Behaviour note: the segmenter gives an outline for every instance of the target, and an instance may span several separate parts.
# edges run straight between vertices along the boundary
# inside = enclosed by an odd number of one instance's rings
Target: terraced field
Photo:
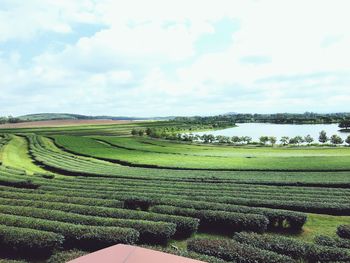
[[[350,148],[315,148],[301,149],[297,148],[245,147],[215,146],[194,146],[168,142],[163,142],[144,140],[134,140],[133,138],[105,137],[96,137],[92,138],[61,135],[52,136],[58,145],[74,153],[97,158],[114,161],[135,166],[144,167],[150,167],[154,166],[166,168],[173,168],[235,170],[277,170],[318,171],[325,170],[330,171],[337,170],[350,171]]]
[[[14,130],[0,133],[0,249],[0,257],[32,262],[36,261],[63,262],[68,258],[118,243],[136,244],[209,262],[350,262],[350,230],[339,225],[350,225],[350,175],[348,171],[350,152],[346,147],[330,148],[284,148],[274,149],[262,147],[250,148],[183,144],[138,137],[125,137],[134,126],[129,124],[111,125],[112,126],[76,127],[60,128],[56,130],[49,128]]]

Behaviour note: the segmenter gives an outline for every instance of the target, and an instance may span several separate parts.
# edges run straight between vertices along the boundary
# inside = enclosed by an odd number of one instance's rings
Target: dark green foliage
[[[11,254],[26,256],[46,257],[50,255],[53,250],[61,246],[65,238],[62,235],[50,232],[45,231],[41,231],[27,228],[23,228],[0,225],[0,245],[2,250],[7,252]]]
[[[210,263],[226,263],[228,262],[219,258],[202,254],[197,253],[192,251],[176,249],[172,248],[166,248],[159,246],[153,247],[155,246],[149,247],[151,246],[142,246],[146,248],[159,251],[166,253],[172,254],[183,257],[190,258],[197,260],[199,260]]]
[[[268,262],[271,263],[290,263],[295,262],[291,258],[269,251],[256,248],[248,245],[242,244],[236,241],[232,240],[225,240],[203,239],[193,239],[188,242],[188,250],[203,254],[220,258],[224,260],[237,262],[244,263],[264,263]]]
[[[55,175],[53,174],[45,174],[41,175],[43,178],[48,179],[54,179],[55,177]]]
[[[338,225],[337,231],[337,235],[342,238],[350,239],[350,225],[340,225],[339,227]]]
[[[153,212],[168,214],[179,215],[197,218],[200,219],[200,228],[207,230],[214,230],[229,232],[235,232],[244,230],[247,231],[264,232],[267,228],[268,223],[268,219],[262,215],[252,214],[248,214],[229,212],[222,211],[204,210],[198,210],[186,208],[180,208],[172,206],[156,206],[152,208]]]
[[[138,239],[139,233],[133,229],[129,228],[112,227],[90,226],[77,224],[73,224],[55,221],[14,215],[6,214],[0,214],[0,224],[9,226],[20,227],[52,232],[60,234],[65,238],[64,247],[82,248],[91,250],[98,249],[118,243],[134,244]]]
[[[318,262],[328,262],[333,261],[348,262],[350,259],[350,254],[348,250],[344,249],[324,246],[318,245],[313,244],[295,240],[290,238],[279,236],[260,235],[253,233],[237,233],[234,237],[235,240],[247,245],[252,246],[256,248],[269,250],[278,253],[290,256],[297,259],[301,259],[311,263]]]
[[[295,259],[302,259],[306,257],[306,247],[304,242],[299,241],[295,239],[287,238],[279,236],[261,235],[253,233],[247,233],[241,232],[243,233],[236,233],[232,238],[237,241],[254,247],[271,251],[281,254],[283,254]]]
[[[8,199],[0,201],[0,204],[9,204],[9,202],[14,205],[24,206],[29,206],[33,207],[57,210],[96,217],[106,217],[118,219],[133,219],[138,220],[157,221],[161,221],[176,224],[176,234],[179,236],[189,236],[193,233],[197,231],[199,223],[198,219],[181,216],[176,216],[164,215],[156,213],[151,213],[142,211],[138,211],[123,209],[115,209],[107,207],[92,206],[84,205],[79,205],[66,203],[52,202],[37,202],[39,201],[32,202],[28,200],[11,200]],[[172,232],[168,230],[165,232],[169,233]],[[122,220],[118,220],[121,222]]]
[[[69,250],[67,251],[63,251],[55,253],[49,258],[46,263],[65,263],[71,260],[78,258],[87,254],[87,252],[78,250]]]
[[[307,219],[306,214],[297,212],[273,209],[252,207],[229,204],[217,203],[198,201],[190,201],[178,199],[174,199],[170,200],[164,198],[148,202],[153,203],[168,204],[173,206],[187,208],[191,208],[199,210],[205,209],[206,210],[217,210],[221,211],[242,213],[253,214],[259,214],[265,216],[269,220],[268,227],[270,229],[276,228],[280,229],[285,228],[294,231],[300,230],[305,223]],[[147,199],[150,200],[150,198]]]
[[[10,178],[0,175],[0,185],[9,186],[19,188],[21,188],[36,189],[40,187],[40,185],[35,183],[32,181],[28,179],[22,179]]]
[[[31,207],[17,206],[18,205],[16,201],[9,201],[8,203],[16,206],[13,207],[8,205],[0,205],[0,212],[8,214],[31,217],[64,222],[74,224],[80,224],[77,226],[85,225],[124,228],[132,228],[140,232],[140,241],[155,244],[164,243],[168,241],[171,236],[173,236],[176,230],[176,225],[171,223],[161,222],[157,222],[138,220],[119,219],[115,218],[101,217],[89,216],[55,210],[54,208],[49,209],[35,208],[35,202],[32,203]],[[119,241],[123,243],[130,243],[127,239]],[[44,207],[50,208],[50,204]],[[89,226],[85,226],[86,229]],[[137,239],[133,241],[136,242]],[[69,234],[68,230],[67,234]]]
[[[311,244],[307,246],[307,259],[310,263],[323,262],[350,262],[350,250],[346,249],[330,247],[318,245]]]
[[[334,247],[345,248],[350,249],[350,240],[342,238],[337,238],[321,235],[315,237],[315,243],[320,245]]]

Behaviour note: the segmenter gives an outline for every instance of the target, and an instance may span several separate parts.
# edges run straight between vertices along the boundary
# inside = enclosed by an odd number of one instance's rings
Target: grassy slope
[[[84,154],[95,157],[102,158],[126,161],[132,163],[138,164],[155,165],[167,167],[199,168],[206,169],[239,169],[276,170],[350,170],[350,148],[316,148],[312,149],[280,148],[263,147],[255,148],[234,147],[221,149],[221,147],[210,147],[212,152],[216,152],[216,155],[220,155],[223,151],[225,156],[203,156],[193,155],[192,147],[196,147],[194,150],[203,152],[201,154],[207,153],[208,146],[197,146],[187,145],[188,149],[184,149],[180,155],[179,152],[172,154],[170,148],[168,153],[163,153],[148,151],[125,149],[107,145],[91,138],[66,136],[55,136],[57,143],[68,149],[80,154]],[[122,138],[125,147],[125,141],[130,139]],[[226,155],[230,151],[231,156]]]
[[[308,218],[307,222],[304,227],[304,232],[302,233],[298,236],[297,237],[306,241],[311,241],[313,240],[315,236],[319,235],[336,236],[336,232],[337,226],[341,225],[342,224],[350,224],[350,216],[334,216],[326,215],[312,214],[308,214]]]
[[[3,152],[2,160],[4,165],[14,167],[20,169],[26,170],[29,174],[38,173],[47,173],[46,171],[39,167],[34,164],[28,154],[28,146],[26,141],[24,138],[17,136],[13,136],[13,137],[9,143],[4,147]]]

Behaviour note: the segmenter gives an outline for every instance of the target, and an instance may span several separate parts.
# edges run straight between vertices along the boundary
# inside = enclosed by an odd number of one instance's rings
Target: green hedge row
[[[152,213],[140,211],[129,210],[125,209],[111,208],[93,206],[70,204],[55,202],[48,202],[24,200],[20,200],[0,198],[0,204],[4,205],[25,206],[48,209],[53,210],[59,210],[63,212],[68,212],[87,216],[98,217],[105,217],[115,219],[115,223],[120,222],[121,225],[126,219],[134,219],[133,221],[141,220],[146,221],[151,221],[172,223],[176,225],[176,234],[180,236],[189,236],[198,230],[199,220],[193,218],[181,216],[176,216],[164,215],[156,213]]]
[[[217,198],[209,197],[197,197],[191,199],[195,200],[210,201],[222,203],[242,205],[248,206],[263,207],[277,209],[281,209],[312,213],[324,214],[337,215],[350,215],[350,204],[326,202],[300,201],[273,200],[265,199],[243,198],[239,198],[221,197]]]
[[[121,208],[123,205],[123,201],[113,200],[109,200],[96,198],[78,197],[62,195],[52,193],[48,193],[40,192],[41,193],[33,192],[29,193],[23,192],[16,191],[12,189],[4,189],[6,190],[1,189],[0,193],[0,197],[4,198],[19,199],[30,200],[34,200],[50,202],[63,202],[67,203],[87,205],[98,206]]]
[[[342,238],[350,239],[350,225],[340,225],[339,227],[338,225],[337,231],[337,235]]]
[[[138,241],[139,234],[135,229],[128,228],[97,226],[91,226],[61,222],[15,215],[0,213],[0,224],[5,225],[19,227],[30,228],[57,233],[64,236],[64,246],[70,248],[79,248],[91,250],[99,249],[119,243],[133,244]]]
[[[60,181],[62,182],[51,182],[51,185],[60,186],[66,188],[79,188],[84,187],[84,189],[96,190],[100,190],[113,193],[114,189],[117,188],[121,189],[125,192],[138,192],[141,188],[144,193],[154,193],[155,191],[159,194],[164,194],[176,196],[187,196],[188,199],[192,196],[204,196],[208,198],[218,197],[217,196],[220,191],[220,198],[230,197],[231,198],[240,198],[265,199],[272,196],[273,200],[278,199],[289,201],[305,201],[333,203],[342,203],[347,202],[349,205],[349,199],[345,194],[338,193],[338,195],[332,195],[325,190],[314,192],[313,190],[300,188],[299,191],[292,191],[291,194],[287,188],[284,192],[277,188],[265,189],[260,190],[258,186],[254,189],[242,185],[236,184],[242,188],[230,190],[210,189],[196,189],[195,184],[190,184],[184,189],[180,188],[180,189],[175,186],[172,188],[170,182],[167,186],[161,185],[150,185],[138,182],[131,183],[129,182],[125,185],[123,185],[123,181],[118,183],[113,182],[109,184],[101,183],[94,185],[89,183],[73,182],[69,183]],[[193,186],[193,189],[187,188]],[[236,185],[231,183],[231,186]]]
[[[315,243],[320,245],[334,247],[345,248],[350,249],[350,240],[342,238],[332,237],[321,235],[315,237]]]
[[[45,219],[55,221],[57,221],[75,224],[97,226],[131,228],[137,230],[140,234],[140,242],[154,244],[165,243],[173,236],[176,230],[176,225],[172,223],[162,222],[156,222],[140,220],[135,220],[121,219],[102,217],[89,216],[66,212],[60,211],[47,207],[49,209],[37,208],[28,203],[28,207],[24,206],[17,206],[16,204],[21,203],[16,201],[14,202],[9,201],[7,205],[0,205],[0,212],[3,213],[22,216]]]
[[[228,240],[220,239],[222,240],[206,239],[193,239],[188,242],[187,246],[188,250],[203,254],[220,258],[224,260],[229,261],[244,263],[285,263],[291,263],[295,261],[289,257],[285,256],[269,251],[255,248],[248,245],[242,244],[236,241],[232,240]]]
[[[259,208],[227,204],[208,202],[190,200],[172,199],[166,197],[157,199],[152,198],[148,197],[129,197],[124,200],[124,206],[131,208],[140,208],[144,210],[148,209],[153,205],[157,204],[161,204],[179,207],[187,208],[191,208],[201,210],[217,210],[229,212],[245,213],[250,214],[259,214],[264,216],[268,218],[269,222],[268,226],[270,229],[275,228],[288,228],[291,230],[297,231],[301,229],[306,222],[307,218],[306,214],[298,212],[274,209],[264,208]]]
[[[0,185],[14,187],[21,188],[36,189],[40,187],[40,185],[32,182],[32,181],[28,179],[24,179],[10,178],[6,176],[0,175]]]
[[[305,260],[312,263],[317,262],[331,262],[329,261],[350,262],[350,253],[346,249],[336,248],[324,246],[308,243],[285,237],[279,236],[263,235],[259,235],[255,233],[236,233],[233,237],[235,241],[260,249],[263,249],[286,255],[299,260]]]
[[[219,258],[212,256],[201,254],[191,251],[179,249],[171,248],[167,248],[160,246],[141,246],[148,249],[156,250],[162,252],[179,256],[189,258],[206,262],[211,263],[228,263],[228,262]]]
[[[59,194],[63,195],[88,197],[92,196],[100,198],[108,198],[106,199],[114,198],[124,202],[124,207],[128,209],[135,209],[148,210],[153,205],[168,205],[186,208],[202,209],[209,210],[218,210],[230,212],[247,213],[260,214],[265,216],[270,220],[269,228],[288,228],[295,231],[300,230],[307,220],[307,215],[303,213],[292,211],[258,207],[250,207],[241,205],[218,203],[213,200],[209,202],[199,201],[196,199],[189,198],[185,199],[177,197],[176,198],[166,195],[151,194],[151,195],[139,193],[111,193],[109,196],[102,193],[91,190],[83,190],[78,193],[66,190],[58,189],[55,187],[44,187],[57,195]]]
[[[66,251],[60,251],[53,254],[45,263],[65,263],[83,256],[87,254],[88,254],[88,252],[79,250],[70,250]]]
[[[13,227],[5,225],[0,225],[0,242],[1,250],[5,251],[10,254],[19,255],[30,257],[37,257],[39,258],[48,256],[52,253],[54,249],[58,248],[62,245],[64,238],[62,235],[51,232],[37,230],[26,228]]]
[[[248,214],[229,212],[222,211],[204,210],[198,210],[186,208],[181,208],[170,206],[159,205],[152,207],[151,211],[153,212],[165,214],[178,215],[197,218],[200,219],[200,229],[216,230],[228,232],[246,231],[265,232],[269,223],[268,219],[264,216],[256,214]]]

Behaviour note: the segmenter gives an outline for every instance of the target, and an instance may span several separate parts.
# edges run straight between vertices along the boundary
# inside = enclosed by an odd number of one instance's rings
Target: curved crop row
[[[333,262],[331,261],[348,262],[350,259],[350,251],[343,249],[317,245],[310,243],[303,242],[293,239],[285,237],[279,236],[260,235],[253,233],[236,233],[233,238],[240,243],[254,247],[258,249],[263,249],[272,251],[277,253],[284,254],[299,260],[306,260],[309,262]]]
[[[34,255],[42,257],[49,256],[54,250],[62,245],[64,238],[63,236],[55,233],[45,231],[41,231],[27,228],[13,227],[5,225],[0,225],[0,243],[1,249],[10,253],[27,256],[34,256]]]
[[[55,221],[84,225],[116,227],[131,228],[137,230],[140,234],[140,242],[153,243],[151,244],[163,243],[169,240],[170,237],[173,236],[176,230],[176,225],[171,223],[146,221],[142,220],[133,220],[91,216],[83,215],[60,211],[53,208],[49,209],[37,208],[31,202],[25,202],[8,200],[4,202],[8,205],[0,205],[0,212],[3,213],[22,216],[45,219]],[[0,203],[5,200],[0,199]],[[24,206],[28,204],[28,207]]]
[[[9,205],[26,206],[34,208],[39,208],[55,210],[59,210],[63,212],[68,212],[88,216],[92,216],[90,220],[95,220],[95,224],[97,220],[92,218],[97,217],[105,217],[109,218],[118,219],[120,224],[129,224],[123,219],[130,219],[141,220],[154,221],[158,222],[160,221],[165,222],[172,223],[176,225],[176,234],[181,235],[188,236],[195,232],[198,228],[199,220],[194,218],[179,216],[173,216],[147,212],[130,210],[113,208],[99,207],[95,206],[79,205],[62,203],[54,202],[41,202],[26,200],[4,199],[0,199],[0,203],[4,205]],[[119,222],[115,219],[114,223],[116,224]],[[27,210],[30,212],[30,209]]]
[[[269,221],[265,216],[254,214],[248,214],[228,212],[221,211],[205,210],[198,210],[186,208],[180,208],[169,206],[156,206],[151,209],[152,213],[153,212],[165,214],[178,215],[192,217],[200,219],[200,226],[202,229],[219,230],[227,232],[247,231],[264,232],[266,231]]]
[[[188,242],[187,248],[191,251],[203,254],[220,258],[224,260],[229,261],[244,263],[267,263],[265,262],[274,263],[292,263],[295,261],[290,258],[270,251],[260,249],[242,244],[233,240],[224,240],[202,239],[193,239]]]
[[[29,228],[44,231],[53,232],[61,235],[64,237],[63,244],[66,247],[81,248],[91,250],[99,249],[119,243],[130,244],[137,242],[139,234],[136,230],[129,228],[112,227],[90,226],[53,221],[10,214],[4,214],[1,206],[0,208],[0,224],[12,227],[18,227]],[[30,240],[26,241],[30,243]]]

